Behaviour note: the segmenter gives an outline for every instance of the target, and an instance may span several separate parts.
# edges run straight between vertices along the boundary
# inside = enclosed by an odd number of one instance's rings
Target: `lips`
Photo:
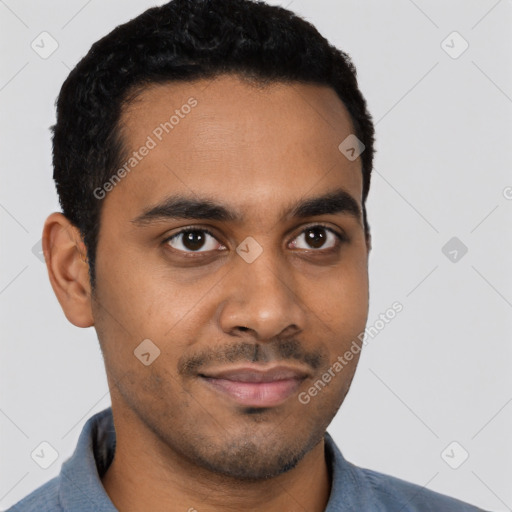
[[[241,405],[256,407],[273,407],[281,404],[296,392],[303,380],[309,376],[308,372],[299,368],[280,366],[262,369],[261,366],[246,366],[242,367],[214,371],[208,371],[198,375],[212,391],[216,392]]]

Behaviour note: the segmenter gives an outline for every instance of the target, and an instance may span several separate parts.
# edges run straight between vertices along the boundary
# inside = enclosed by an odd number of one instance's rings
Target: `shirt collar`
[[[60,475],[60,487],[59,496],[61,504],[65,511],[84,510],[100,510],[104,512],[117,512],[101,482],[101,478],[108,468],[112,461],[115,449],[116,439],[111,406],[91,417],[86,423],[80,435],[75,451],[70,459],[63,464]]]
[[[91,417],[86,423],[81,433],[74,454],[63,464],[60,475],[60,488],[59,495],[61,503],[65,511],[91,509],[106,512],[118,512],[100,481],[113,459],[116,443],[116,439],[111,406]],[[331,479],[331,493],[325,512],[337,512],[342,505],[344,510],[355,510],[368,509],[373,503],[373,493],[367,487],[365,480],[361,478],[357,468],[345,460],[330,434],[326,432],[324,437],[326,459]]]
[[[326,507],[325,512],[337,512],[340,510],[352,511],[353,510],[380,510],[373,491],[366,480],[362,477],[360,468],[347,461],[328,432],[324,434],[326,459],[331,477],[331,491],[329,500]]]

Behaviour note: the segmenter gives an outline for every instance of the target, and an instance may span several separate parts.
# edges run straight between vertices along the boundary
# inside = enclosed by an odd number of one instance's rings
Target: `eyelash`
[[[334,234],[338,240],[336,247],[331,247],[327,249],[311,249],[311,252],[322,253],[322,252],[326,253],[338,249],[340,245],[349,241],[347,236],[324,224],[321,223],[317,223],[306,226],[293,240],[309,229],[320,227]],[[213,238],[218,241],[216,236],[210,229],[197,225],[186,227],[163,240],[162,243],[163,245],[185,233],[190,232],[199,232],[208,234]],[[185,254],[185,257],[192,257],[188,255],[200,255],[209,253],[211,251],[193,251],[187,252],[176,249],[170,248],[170,250],[178,253]]]

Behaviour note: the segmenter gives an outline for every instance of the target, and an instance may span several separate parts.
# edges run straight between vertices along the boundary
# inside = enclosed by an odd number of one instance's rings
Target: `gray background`
[[[385,472],[495,511],[512,510],[512,396],[511,349],[512,276],[510,271],[512,192],[510,136],[512,125],[512,1],[350,0],[284,0],[280,3],[308,19],[334,44],[350,54],[357,67],[360,84],[377,126],[377,155],[367,207],[374,241],[370,261],[371,304],[369,326],[397,300],[405,308],[366,345],[349,397],[329,429],[347,458],[356,464]],[[49,125],[54,124],[54,102],[63,80],[94,41],[156,3],[147,0],[99,1],[46,1],[0,0],[1,65],[0,86],[1,123],[0,258],[1,364],[0,435],[0,508],[4,509],[57,474],[63,461],[72,453],[84,422],[93,414],[111,404],[95,329],[78,329],[66,320],[52,291],[45,266],[32,249],[40,239],[45,216],[59,208],[52,175]],[[58,459],[46,470],[36,465],[30,454],[45,440],[58,451]],[[46,30],[60,46],[44,60],[30,46]],[[457,31],[470,46],[458,57],[465,43],[451,32]],[[456,469],[448,466],[460,464],[465,449],[470,457]],[[455,246],[441,250],[455,236]],[[462,256],[461,242],[469,251]]]

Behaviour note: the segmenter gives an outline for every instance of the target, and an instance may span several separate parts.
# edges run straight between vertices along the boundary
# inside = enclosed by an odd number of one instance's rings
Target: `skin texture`
[[[212,80],[149,86],[122,114],[124,141],[129,152],[139,148],[156,127],[193,96],[198,103],[103,200],[97,256],[97,291],[91,297],[86,250],[75,227],[60,213],[51,214],[44,225],[43,244],[51,284],[68,320],[78,327],[95,327],[103,354],[111,395],[117,439],[116,455],[102,482],[114,505],[122,512],[146,510],[159,511],[294,510],[323,511],[330,495],[330,480],[325,459],[323,435],[348,392],[358,361],[358,354],[306,405],[298,401],[298,394],[308,390],[351,345],[365,327],[368,311],[368,257],[371,244],[361,221],[346,213],[319,215],[303,219],[281,218],[282,211],[302,200],[342,188],[354,198],[361,209],[362,179],[360,159],[349,161],[337,147],[353,130],[349,115],[334,91],[322,86],[293,83],[255,87],[235,76],[225,75]],[[240,405],[206,385],[196,371],[252,362],[267,364],[278,362],[305,369],[309,373],[297,391],[280,405],[257,410]],[[166,196],[179,193],[196,199],[207,197],[245,215],[242,221],[166,219],[141,227],[131,221]],[[165,239],[189,226],[209,228],[215,237],[205,234],[204,246],[193,252],[179,237],[165,243]],[[345,234],[349,241],[341,242],[322,227],[316,229],[326,237],[323,244],[309,245],[303,230],[319,223]],[[143,339],[150,339],[160,349],[160,356],[146,367],[133,353]],[[235,249],[250,235],[264,250],[251,264],[242,259]]]

